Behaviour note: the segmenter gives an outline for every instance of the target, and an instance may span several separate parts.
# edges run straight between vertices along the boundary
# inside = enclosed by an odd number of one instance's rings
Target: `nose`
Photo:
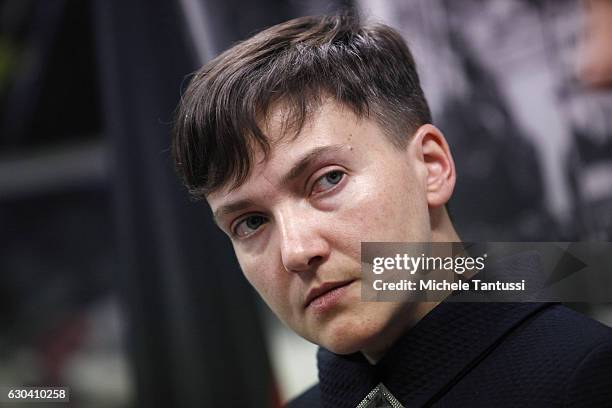
[[[322,234],[321,225],[316,216],[299,211],[293,212],[285,212],[277,218],[280,238],[280,249],[282,261],[286,270],[292,272],[302,272],[311,270],[328,258],[330,249],[329,244]]]

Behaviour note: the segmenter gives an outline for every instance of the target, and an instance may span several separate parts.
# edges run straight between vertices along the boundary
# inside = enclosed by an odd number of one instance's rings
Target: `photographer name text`
[[[488,282],[476,279],[465,281],[460,280],[456,281],[439,280],[422,280],[417,282],[404,279],[396,282],[387,282],[380,279],[373,281],[373,289],[377,291],[459,291],[461,290],[466,291],[470,290],[477,291],[525,291],[525,281],[524,279],[519,282],[504,282],[500,281]]]

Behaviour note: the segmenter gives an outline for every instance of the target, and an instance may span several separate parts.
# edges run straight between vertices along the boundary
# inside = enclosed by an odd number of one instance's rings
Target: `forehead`
[[[207,199],[212,208],[219,201],[254,190],[259,190],[263,183],[272,184],[282,180],[293,167],[310,154],[320,151],[329,155],[334,153],[342,154],[350,151],[355,157],[382,145],[391,150],[393,146],[376,122],[366,118],[360,118],[349,108],[328,97],[316,106],[309,107],[304,123],[297,129],[292,120],[292,111],[286,104],[278,103],[272,106],[265,118],[259,121],[259,125],[268,140],[270,149],[267,155],[257,146],[253,147],[253,166],[245,182],[237,188],[225,187],[208,195]]]

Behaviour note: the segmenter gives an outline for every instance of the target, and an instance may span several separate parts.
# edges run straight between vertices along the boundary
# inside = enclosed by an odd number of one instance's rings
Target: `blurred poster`
[[[569,0],[384,0],[370,1],[360,0],[360,9],[366,18],[381,21],[397,28],[404,34],[415,56],[424,88],[433,112],[434,121],[447,136],[456,160],[458,184],[449,208],[463,240],[549,240],[562,238],[576,240],[609,240],[612,236],[612,90],[589,90],[577,80],[578,43],[583,31],[584,18],[580,2]]]

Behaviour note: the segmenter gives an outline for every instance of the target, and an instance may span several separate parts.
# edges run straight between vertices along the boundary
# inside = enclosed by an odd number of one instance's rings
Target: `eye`
[[[334,170],[327,173],[315,181],[312,191],[313,194],[320,193],[327,191],[333,188],[342,181],[345,175],[343,171],[338,170]]]
[[[238,222],[233,229],[234,235],[240,238],[246,237],[256,232],[261,226],[267,222],[266,217],[259,215],[250,215]]]

